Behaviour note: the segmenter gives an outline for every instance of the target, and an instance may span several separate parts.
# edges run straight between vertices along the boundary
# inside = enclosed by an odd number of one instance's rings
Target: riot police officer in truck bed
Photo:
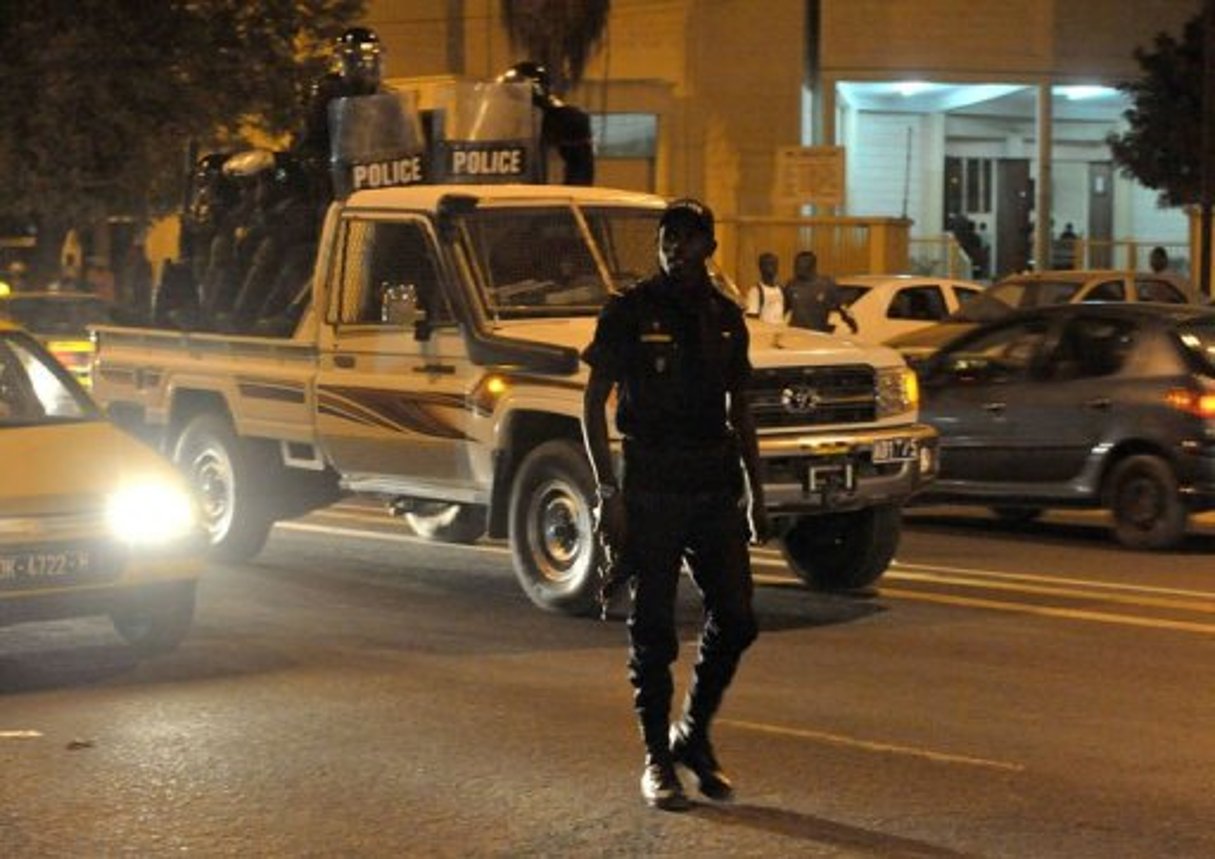
[[[714,288],[705,264],[715,247],[713,214],[699,202],[680,199],[670,204],[661,217],[658,236],[660,273],[610,301],[600,316],[594,339],[582,356],[592,369],[584,402],[584,435],[599,485],[601,535],[618,563],[634,578],[634,603],[628,624],[631,644],[629,671],[646,754],[640,790],[647,805],[673,811],[689,807],[674,765],[690,768],[705,796],[723,801],[732,795],[732,786],[715,757],[708,729],[744,652],[757,636],[747,535],[766,540],[768,528],[758,470],[758,447],[746,394],[750,373],[748,334],[741,309]],[[675,604],[681,566],[685,559],[705,603],[705,617],[696,664],[680,721],[668,725],[673,688],[671,666],[677,655]],[[613,387],[618,388],[617,425],[624,437],[623,484],[614,475],[604,409]]]
[[[344,31],[335,41],[330,71],[315,82],[311,90],[303,130],[293,143],[292,151],[314,173],[321,210],[332,198],[329,169],[331,142],[329,122],[329,105],[333,100],[347,97],[371,95],[381,92],[383,53],[379,37],[373,30],[363,27],[353,27]]]

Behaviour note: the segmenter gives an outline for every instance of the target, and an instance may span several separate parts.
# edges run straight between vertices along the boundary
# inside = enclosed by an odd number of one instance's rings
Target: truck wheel
[[[139,656],[150,656],[166,653],[176,648],[188,633],[192,625],[195,607],[196,581],[185,581],[147,586],[134,591],[122,605],[111,612],[111,619],[116,630]]]
[[[1109,477],[1107,498],[1113,517],[1115,538],[1124,546],[1137,549],[1162,549],[1176,545],[1184,538],[1189,514],[1181,500],[1176,479],[1168,463],[1154,455],[1134,455],[1116,464]]]
[[[596,558],[597,548],[593,525],[594,475],[580,446],[565,440],[553,440],[540,445],[525,457],[514,480],[509,508],[509,533],[516,574],[526,594],[540,608],[577,615],[589,614],[597,608],[598,586]]]
[[[484,535],[486,528],[486,512],[483,507],[439,502],[419,503],[416,508],[404,515],[404,519],[416,535],[426,540],[465,544],[471,544]]]
[[[901,516],[898,506],[887,505],[848,513],[837,513],[800,517],[782,539],[782,551],[792,570],[810,587],[824,591],[839,591],[863,588],[877,580],[887,568],[898,546],[901,528]]]
[[[262,474],[247,442],[237,437],[229,421],[216,415],[204,414],[196,417],[186,426],[175,447],[173,459],[194,488],[200,503],[203,522],[212,555],[222,560],[235,561],[245,560],[259,553],[267,539],[274,520],[264,501],[255,494],[255,486],[263,489],[270,476]]]

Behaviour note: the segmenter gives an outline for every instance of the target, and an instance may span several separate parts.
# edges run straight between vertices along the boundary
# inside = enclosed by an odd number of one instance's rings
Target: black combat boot
[[[700,792],[710,799],[717,801],[730,801],[733,797],[733,786],[717,760],[707,736],[707,731],[697,731],[690,727],[685,720],[671,726],[670,733],[671,758],[674,762],[688,768],[697,779]]]
[[[670,753],[647,754],[645,766],[640,783],[643,800],[651,807],[667,811],[683,811],[689,809],[691,805],[678,777]]]

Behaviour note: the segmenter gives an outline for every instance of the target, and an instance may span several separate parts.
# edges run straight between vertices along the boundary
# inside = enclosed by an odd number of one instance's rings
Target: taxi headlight
[[[881,419],[913,411],[919,407],[919,389],[917,375],[909,368],[904,366],[880,369],[877,378],[877,417]]]
[[[143,483],[126,486],[112,493],[106,501],[106,521],[111,534],[124,542],[141,545],[161,545],[188,537],[193,534],[197,526],[197,518],[193,501],[185,491],[169,483]]]

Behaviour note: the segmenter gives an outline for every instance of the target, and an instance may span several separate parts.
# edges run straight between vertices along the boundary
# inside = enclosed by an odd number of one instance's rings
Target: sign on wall
[[[776,202],[780,204],[842,206],[845,200],[845,147],[833,146],[814,146],[810,147],[779,147],[776,154]]]

